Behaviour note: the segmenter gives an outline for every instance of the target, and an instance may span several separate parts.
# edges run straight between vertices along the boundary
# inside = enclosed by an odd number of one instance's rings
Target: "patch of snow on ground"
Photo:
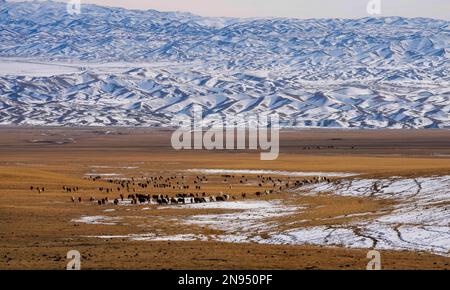
[[[329,227],[320,227],[294,230],[276,235],[264,242],[273,243],[309,243],[323,245],[343,245],[347,247],[373,247],[379,249],[427,251],[441,255],[450,256],[450,206],[448,202],[450,198],[450,176],[436,176],[432,177],[410,178],[395,177],[388,179],[366,179],[342,180],[332,183],[324,183],[299,189],[300,194],[312,192],[316,194],[327,192],[346,196],[373,197],[387,199],[394,199],[399,202],[390,213],[369,221],[357,222]],[[342,229],[348,234],[342,236]],[[321,235],[316,234],[321,231]]]
[[[198,240],[205,241],[209,238],[203,235],[188,234],[166,235],[158,235],[151,233],[147,233],[145,234],[141,234],[119,235],[113,235],[91,236],[88,237],[94,237],[104,239],[129,239],[135,241],[194,241]]]
[[[122,174],[114,173],[86,173],[85,176],[99,176],[103,177],[116,176],[122,176]]]
[[[81,223],[89,224],[102,225],[116,225],[118,220],[121,218],[117,217],[99,216],[83,216],[78,219],[74,219],[70,222]]]
[[[276,200],[272,201],[244,201],[198,204],[187,205],[187,207],[196,208],[219,209],[239,210],[230,213],[195,215],[183,220],[187,223],[204,226],[208,226],[214,229],[224,231],[228,233],[238,233],[243,236],[248,236],[256,234],[263,230],[276,226],[276,224],[271,224],[268,220],[272,218],[280,217],[288,215],[298,211],[301,208],[297,207],[284,205],[281,200]]]

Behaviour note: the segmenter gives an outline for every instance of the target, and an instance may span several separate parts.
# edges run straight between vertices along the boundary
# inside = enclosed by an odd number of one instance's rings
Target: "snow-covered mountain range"
[[[398,17],[353,19],[252,19],[206,18],[184,13],[165,13],[152,10],[139,11],[82,4],[80,15],[68,15],[65,4],[54,2],[4,2],[0,0],[0,124],[94,126],[167,126],[175,116],[190,114],[193,104],[202,105],[206,114],[253,114],[263,112],[277,112],[284,126],[305,127],[380,128],[450,128],[450,21],[422,18],[407,19]]]

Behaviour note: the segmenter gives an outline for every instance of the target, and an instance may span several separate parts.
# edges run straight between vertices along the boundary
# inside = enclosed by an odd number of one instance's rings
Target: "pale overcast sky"
[[[304,18],[357,18],[370,16],[367,12],[366,6],[371,0],[81,0],[81,3],[93,3],[105,6],[115,6],[136,9],[154,9],[162,11],[186,11],[205,16],[255,17],[281,17]],[[381,2],[381,16],[427,17],[450,20],[450,0],[372,0]]]

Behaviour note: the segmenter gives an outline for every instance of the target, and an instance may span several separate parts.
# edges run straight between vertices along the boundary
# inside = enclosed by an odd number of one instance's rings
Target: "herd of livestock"
[[[91,181],[106,181],[109,186],[100,186],[96,188],[100,194],[108,194],[117,193],[117,198],[111,199],[106,196],[97,200],[94,196],[89,197],[89,202],[94,202],[100,205],[113,204],[117,205],[122,204],[158,204],[162,205],[200,203],[227,201],[239,198],[246,199],[249,193],[242,192],[236,195],[220,193],[215,195],[208,194],[201,189],[210,181],[207,176],[196,176],[189,182],[188,177],[176,175],[177,176],[166,177],[160,176],[137,179],[133,177],[128,179],[103,179],[99,176],[91,176],[87,178]],[[331,179],[324,177],[319,177],[305,178],[297,180],[284,180],[279,177],[256,175],[256,183],[252,180],[254,186],[261,189],[254,192],[255,197],[259,197],[275,193],[280,193],[286,190],[300,187],[309,184],[313,184],[321,182],[331,182]],[[226,184],[231,189],[233,184],[249,185],[249,176],[221,175],[222,182]],[[138,192],[148,191],[151,188],[155,191],[160,191],[167,189],[180,192],[172,195],[166,194],[146,194]],[[72,194],[76,193],[80,190],[78,186],[69,187],[64,185],[62,189],[64,192]],[[44,187],[37,187],[31,186],[29,190],[36,190],[40,193],[45,191]],[[80,203],[84,200],[80,197],[71,196],[71,201]]]

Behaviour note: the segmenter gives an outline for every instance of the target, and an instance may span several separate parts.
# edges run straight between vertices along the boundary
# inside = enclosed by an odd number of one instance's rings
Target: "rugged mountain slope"
[[[450,127],[450,22],[428,19],[408,19],[396,17],[374,19],[368,18],[355,20],[237,19],[204,18],[185,13],[165,13],[154,11],[134,11],[83,4],[81,15],[68,15],[64,4],[54,2],[0,3],[0,124],[85,125],[129,125],[152,126],[169,125],[174,116],[190,113],[193,104],[203,105],[207,114],[216,113],[224,115],[231,113],[252,114],[263,112],[278,112],[284,126],[306,127],[317,126],[326,127],[407,128]]]

